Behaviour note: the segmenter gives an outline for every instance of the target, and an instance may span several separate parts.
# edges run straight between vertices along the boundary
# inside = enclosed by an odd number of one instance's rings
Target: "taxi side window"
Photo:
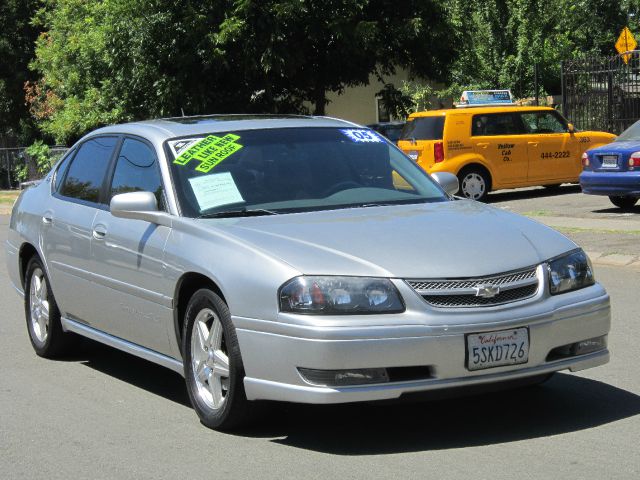
[[[155,194],[158,204],[159,209],[164,210],[163,191],[162,182],[155,152],[150,146],[140,141],[130,138],[126,138],[123,143],[117,161],[111,184],[110,194],[109,199],[118,194],[137,191],[148,191]]]
[[[514,135],[523,133],[518,119],[511,113],[500,113],[498,114],[484,114],[474,115],[472,121],[472,136]]]
[[[568,130],[567,125],[556,116],[554,112],[529,112],[520,114],[526,131],[526,133],[533,134],[556,133],[566,133]]]

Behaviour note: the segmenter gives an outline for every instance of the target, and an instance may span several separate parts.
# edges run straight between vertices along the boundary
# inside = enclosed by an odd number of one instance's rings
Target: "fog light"
[[[582,341],[557,347],[550,351],[545,361],[553,361],[586,354],[602,350],[607,347],[607,335],[596,337]]]
[[[385,368],[360,369],[344,370],[324,370],[301,368],[297,369],[305,381],[313,385],[333,387],[385,383],[389,381],[389,377]]]
[[[574,355],[581,355],[601,350],[607,348],[607,336],[597,337],[579,342],[574,345]]]

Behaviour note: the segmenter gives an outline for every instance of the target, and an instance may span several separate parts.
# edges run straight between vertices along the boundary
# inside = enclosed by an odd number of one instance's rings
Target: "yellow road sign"
[[[627,64],[631,54],[625,54],[625,52],[633,51],[638,45],[633,35],[628,27],[624,27],[615,45],[616,50],[622,55],[623,61]]]

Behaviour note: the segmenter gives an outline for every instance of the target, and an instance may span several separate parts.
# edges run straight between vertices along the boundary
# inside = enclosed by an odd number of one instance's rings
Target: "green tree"
[[[449,83],[458,87],[495,88],[511,88],[516,96],[529,96],[534,94],[534,65],[538,64],[542,90],[552,93],[560,93],[560,61],[587,54],[615,55],[614,44],[623,26],[631,19],[631,30],[638,31],[637,18],[629,15],[638,12],[640,4],[637,0],[614,2],[607,0],[452,0],[446,4],[448,13],[451,22],[463,38],[461,52],[451,69]]]
[[[215,37],[223,50],[240,46],[244,51],[242,67],[247,78],[251,78],[264,100],[263,105],[269,109],[277,108],[278,99],[286,99],[285,108],[308,100],[314,105],[313,114],[323,115],[325,111],[327,91],[342,92],[345,87],[367,84],[372,73],[383,79],[399,66],[409,68],[412,72],[438,79],[443,78],[454,55],[453,43],[449,41],[454,35],[439,2],[431,0],[406,0],[402,2],[383,0],[235,0],[228,16]]]
[[[28,64],[33,55],[35,39],[38,31],[30,24],[30,19],[38,0],[3,0],[0,4],[0,137],[11,137],[16,138],[20,141],[28,141],[31,133],[30,116],[24,101],[24,83],[31,79],[32,75],[28,68]]]
[[[28,95],[33,115],[40,120],[43,130],[60,141],[68,142],[90,129],[103,124],[131,119],[188,114],[248,112],[303,112],[305,101],[313,104],[315,114],[324,114],[328,91],[342,92],[345,87],[367,83],[371,73],[383,78],[399,65],[429,77],[444,78],[454,53],[450,39],[454,34],[448,25],[443,10],[435,0],[408,0],[401,2],[381,0],[191,0],[178,4],[169,0],[103,0],[97,3],[78,0],[45,0],[36,17],[36,24],[45,31],[39,36],[32,68],[39,74],[39,80],[29,85]]]

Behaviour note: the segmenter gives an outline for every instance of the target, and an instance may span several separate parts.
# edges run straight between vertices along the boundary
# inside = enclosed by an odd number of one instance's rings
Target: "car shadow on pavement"
[[[640,204],[637,205],[630,209],[622,209],[617,207],[613,207],[593,210],[590,212],[595,213],[602,213],[622,215],[625,214],[629,215],[634,213],[635,215],[640,214]]]
[[[487,198],[487,203],[491,203],[507,201],[518,200],[556,196],[566,194],[580,193],[581,189],[580,185],[574,184],[569,184],[556,188],[542,188],[544,187],[522,190],[503,190],[490,193]]]
[[[191,408],[184,380],[180,375],[166,368],[137,357],[88,339],[81,338],[76,353],[61,360],[73,362],[78,362],[90,368],[169,400]]]
[[[569,374],[558,373],[544,385],[456,398],[415,402],[385,402],[336,405],[309,405],[269,402],[261,402],[260,416],[249,426],[232,434],[264,439],[291,447],[339,455],[366,455],[439,450],[496,444],[568,433],[596,427],[640,414],[640,396],[605,383]],[[175,372],[96,342],[82,338],[82,343],[76,354],[63,360],[79,363],[131,385],[190,408],[183,378]]]
[[[255,437],[275,437],[274,442],[293,447],[340,455],[366,455],[439,450],[496,444],[550,436],[588,429],[640,414],[640,396],[605,383],[568,374],[558,374],[544,385],[463,398],[407,404],[399,402],[392,404],[354,404],[338,406],[317,406],[285,404],[275,407],[271,416],[260,425],[240,434]]]

